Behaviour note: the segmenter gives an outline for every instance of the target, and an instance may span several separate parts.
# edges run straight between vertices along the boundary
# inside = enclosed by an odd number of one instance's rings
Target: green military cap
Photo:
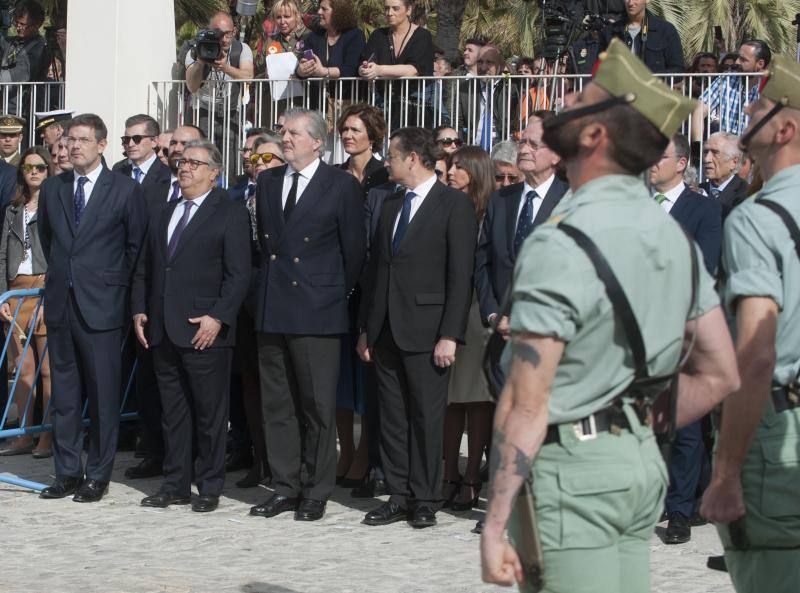
[[[800,63],[783,56],[776,56],[770,64],[761,95],[777,103],[800,110]]]
[[[25,119],[11,115],[2,115],[0,118],[0,134],[17,134],[21,133],[26,123]]]
[[[599,61],[593,81],[614,97],[622,98],[647,119],[666,137],[670,138],[680,127],[682,123],[695,109],[696,102],[672,90],[649,70],[641,60],[634,56],[626,44],[615,37],[610,43],[607,50],[599,56]]]

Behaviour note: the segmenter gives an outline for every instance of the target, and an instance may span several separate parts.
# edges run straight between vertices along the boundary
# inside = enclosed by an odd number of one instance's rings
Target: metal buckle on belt
[[[595,416],[593,413],[592,415],[573,423],[573,429],[578,440],[581,441],[592,440],[597,438],[597,432]]]

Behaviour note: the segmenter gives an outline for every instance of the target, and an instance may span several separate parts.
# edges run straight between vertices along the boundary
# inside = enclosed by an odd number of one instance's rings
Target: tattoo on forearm
[[[539,366],[541,358],[536,348],[526,343],[516,340],[512,341],[512,350],[514,359],[524,363],[529,363],[535,368]]]
[[[508,442],[505,433],[500,429],[495,429],[493,437],[493,443],[490,455],[490,476],[493,483],[497,473],[508,468],[516,475],[525,479],[530,473],[533,461],[532,457],[525,454],[517,445]],[[512,464],[504,464],[502,457],[504,450],[509,445],[513,448],[514,454],[513,467],[508,466]]]

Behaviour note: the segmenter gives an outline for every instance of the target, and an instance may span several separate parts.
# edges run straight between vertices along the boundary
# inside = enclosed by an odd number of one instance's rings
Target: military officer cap
[[[44,131],[48,126],[66,121],[72,118],[75,110],[60,109],[62,110],[56,110],[45,112],[37,112],[34,114],[38,120],[38,122],[35,129],[39,132]]]
[[[11,115],[2,115],[0,118],[0,134],[18,134],[22,132],[26,123],[25,119]]]
[[[627,103],[654,125],[665,137],[670,138],[677,132],[683,122],[695,109],[697,102],[674,91],[652,73],[641,60],[634,56],[626,44],[615,37],[610,43],[607,50],[600,55],[593,82],[604,89],[615,99],[612,104],[622,102]]]

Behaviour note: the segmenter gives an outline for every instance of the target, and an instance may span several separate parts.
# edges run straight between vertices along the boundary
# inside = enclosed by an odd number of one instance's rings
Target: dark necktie
[[[88,181],[88,177],[82,176],[77,179],[78,186],[74,196],[74,214],[76,227],[79,226],[83,211],[85,207],[85,193],[84,186]]]
[[[393,254],[397,252],[400,243],[405,233],[410,222],[411,207],[412,201],[416,194],[410,191],[405,194],[405,195],[399,219],[392,242],[392,252]]]
[[[184,212],[173,232],[168,244],[168,261],[170,261],[174,255],[182,233],[188,224],[191,208],[194,205],[192,200],[188,200],[183,203],[184,208]]]
[[[179,182],[180,181],[176,180],[172,182],[172,191],[169,200],[170,203],[176,201],[180,199],[180,191]]]
[[[134,166],[133,169],[134,179],[137,183],[141,183],[142,179],[142,171],[138,166]]]
[[[526,194],[524,203],[518,219],[513,245],[515,258],[520,251],[525,240],[531,232],[533,225],[533,199],[538,196],[535,191],[531,190]]]
[[[293,179],[291,187],[284,206],[284,219],[288,220],[296,204],[298,185],[298,180],[300,175],[299,171],[292,174]]]
[[[492,116],[490,102],[490,95],[491,91],[489,85],[483,82],[484,86],[485,92],[482,96],[483,98],[483,115],[480,142],[480,146],[487,152],[491,150],[492,138]]]

